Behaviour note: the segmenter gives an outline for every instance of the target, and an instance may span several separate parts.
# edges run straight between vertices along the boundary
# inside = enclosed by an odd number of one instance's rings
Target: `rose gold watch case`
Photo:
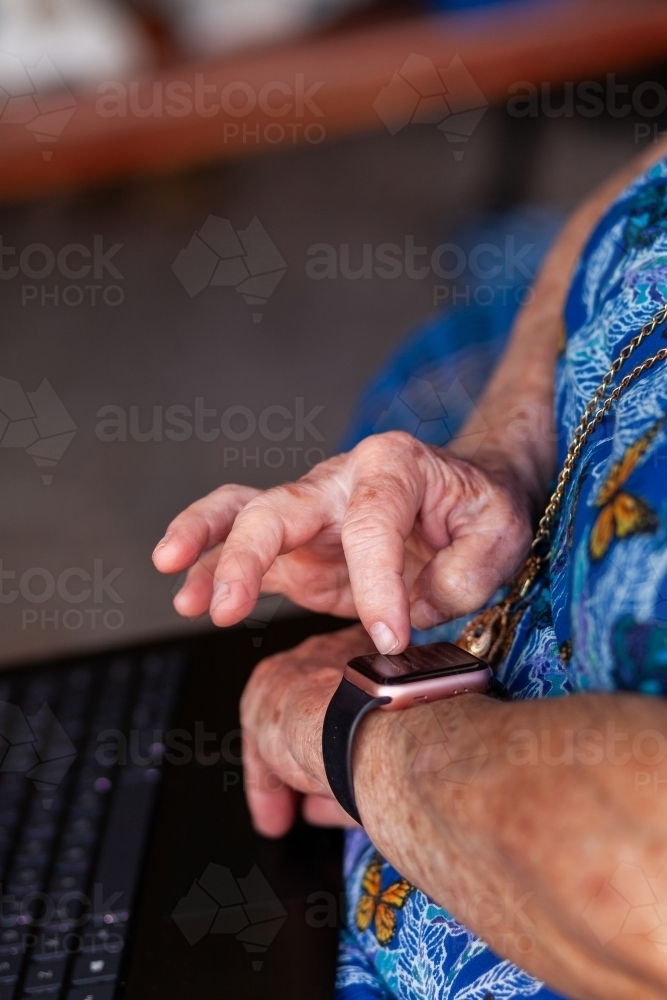
[[[466,693],[484,693],[492,676],[491,667],[481,664],[479,669],[458,673],[412,681],[400,684],[383,684],[372,680],[358,671],[348,663],[344,670],[344,677],[351,683],[373,697],[390,699],[390,701],[378,707],[384,710],[398,710],[425,703],[442,700]]]

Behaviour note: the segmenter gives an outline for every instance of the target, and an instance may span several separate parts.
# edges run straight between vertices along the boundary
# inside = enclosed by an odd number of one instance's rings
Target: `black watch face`
[[[424,679],[471,672],[483,668],[485,663],[452,643],[440,642],[421,646],[408,647],[403,653],[396,655],[372,654],[360,656],[349,661],[349,666],[378,684],[398,685]]]

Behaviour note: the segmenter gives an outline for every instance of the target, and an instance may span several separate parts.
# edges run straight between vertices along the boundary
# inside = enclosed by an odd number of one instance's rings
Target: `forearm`
[[[667,732],[667,716],[663,703],[633,696],[588,696],[504,705],[476,695],[398,713],[374,712],[363,725],[355,751],[355,790],[365,827],[376,846],[401,873],[489,943],[497,951],[565,995],[590,1000],[664,997],[667,986],[664,958],[649,933],[619,934],[616,927],[609,941],[601,939],[589,908],[601,889],[627,861],[650,878],[658,875],[667,863],[667,803],[653,785],[636,787],[636,773],[648,769],[629,752],[634,745],[644,759],[655,754],[656,743],[636,743],[638,732]],[[518,764],[516,734],[535,734],[537,759]],[[609,743],[609,726],[628,739]],[[665,761],[650,770],[667,780]]]
[[[534,284],[531,297],[517,317],[507,349],[474,413],[449,448],[461,457],[470,458],[488,469],[502,471],[509,468],[520,480],[538,512],[543,507],[556,462],[556,437],[553,412],[554,370],[563,335],[563,313],[568,291],[576,263],[594,227],[621,191],[636,177],[667,152],[667,143],[663,142],[633,161],[607,181],[574,212],[555,241]]]

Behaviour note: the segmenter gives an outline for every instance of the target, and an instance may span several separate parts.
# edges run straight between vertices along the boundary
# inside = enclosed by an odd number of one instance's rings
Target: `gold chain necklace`
[[[621,394],[633,381],[660,361],[667,359],[667,348],[663,348],[631,370],[610,393],[606,395],[615,375],[640,344],[654,332],[657,327],[667,320],[667,306],[666,302],[621,351],[608,370],[587,405],[575,430],[554,490],[541,519],[526,562],[510,584],[508,594],[498,604],[479,613],[465,627],[457,640],[457,645],[485,660],[495,669],[509,651],[516,627],[527,605],[528,594],[551,556],[551,533],[568,483],[585,444],[597,426],[602,421]]]

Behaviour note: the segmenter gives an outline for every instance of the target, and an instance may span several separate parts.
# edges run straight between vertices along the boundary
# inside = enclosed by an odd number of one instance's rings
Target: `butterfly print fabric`
[[[661,362],[631,385],[587,442],[567,489],[554,539],[550,567],[519,624],[498,676],[516,699],[564,696],[571,692],[625,690],[667,696],[667,362]],[[336,1000],[519,1000],[561,1000],[555,993],[513,964],[494,954],[485,943],[419,890],[413,889],[380,857],[362,830],[347,834],[345,868],[348,903],[347,924],[341,937]],[[667,164],[662,161],[631,184],[606,214],[593,233],[575,271],[563,319],[562,351],[556,371],[555,402],[560,464],[582,412],[612,360],[667,299]],[[506,340],[514,313],[493,303],[485,310],[451,310],[414,337],[375,380],[359,405],[357,426],[345,438],[348,447],[373,430],[408,429],[401,405],[429,386],[444,410],[452,389],[482,384]],[[666,344],[662,327],[639,347],[619,376]],[[463,622],[456,622],[412,636],[417,643],[455,638]],[[526,218],[505,218],[494,241],[527,225]],[[479,371],[471,379],[471,346],[480,338]],[[467,414],[463,410],[446,424],[451,435]],[[467,354],[462,348],[462,328],[468,330]],[[546,244],[539,234],[534,239],[538,254]],[[463,394],[472,406],[476,393]]]

